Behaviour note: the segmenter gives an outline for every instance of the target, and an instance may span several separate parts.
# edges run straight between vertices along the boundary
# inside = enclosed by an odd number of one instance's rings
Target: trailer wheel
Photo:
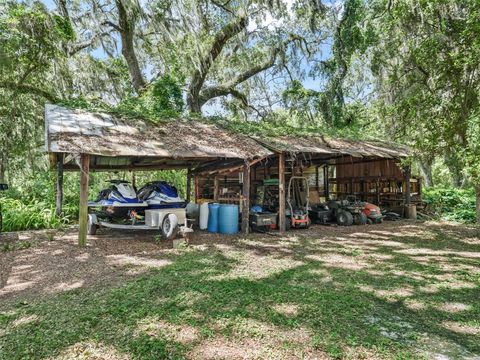
[[[164,240],[170,240],[174,239],[177,235],[179,230],[178,221],[177,217],[173,214],[168,214],[164,216],[164,217],[161,228],[161,235]]]
[[[355,214],[354,219],[354,223],[357,225],[366,225],[367,223],[367,219],[368,219],[366,215],[362,211],[361,213]]]
[[[87,234],[90,235],[96,235],[97,229],[98,229],[98,225],[94,223],[92,217],[90,216],[88,216],[87,229]]]
[[[341,226],[349,226],[353,224],[353,216],[351,213],[344,210],[339,210],[337,214],[337,224]]]

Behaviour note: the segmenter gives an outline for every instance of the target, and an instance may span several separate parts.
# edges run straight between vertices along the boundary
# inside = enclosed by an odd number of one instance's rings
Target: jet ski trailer
[[[168,240],[174,239],[179,233],[183,236],[194,231],[187,225],[186,208],[171,208],[167,209],[155,209],[145,210],[145,222],[136,221],[134,217],[130,224],[114,223],[101,218],[96,213],[88,213],[87,233],[90,235],[95,235],[98,228],[103,227],[124,230],[159,230],[163,239]]]
[[[110,180],[110,187],[101,191],[96,201],[88,203],[89,212],[87,226],[87,233],[90,235],[95,235],[99,227],[128,230],[160,230],[161,235],[164,239],[169,240],[175,238],[179,232],[183,234],[194,231],[186,225],[186,208],[170,208],[148,209],[149,203],[138,198],[135,188],[126,181],[120,180]],[[138,215],[139,212],[144,213],[144,217]]]

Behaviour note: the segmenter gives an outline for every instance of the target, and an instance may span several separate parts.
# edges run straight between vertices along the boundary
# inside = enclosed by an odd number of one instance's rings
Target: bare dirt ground
[[[284,236],[259,234],[224,236],[196,232],[186,249],[174,250],[171,243],[157,243],[152,232],[119,232],[104,230],[89,238],[87,248],[78,248],[76,230],[58,232],[52,237],[44,232],[30,232],[4,235],[3,242],[18,238],[24,248],[0,253],[0,310],[6,318],[20,304],[41,304],[73,291],[102,291],[119,288],[130,282],[145,278],[151,271],[165,271],[166,287],[170,286],[169,277],[188,269],[188,276],[168,299],[175,302],[175,318],[171,319],[162,312],[143,314],[132,327],[132,339],[145,337],[164,342],[166,354],[181,354],[173,357],[199,359],[237,358],[386,358],[403,356],[445,359],[451,358],[480,359],[480,230],[476,227],[444,222],[419,223],[402,221],[370,226],[335,227],[316,226],[304,231],[291,231]],[[53,348],[44,353],[52,358],[119,358],[156,358],[142,355],[149,345],[139,348],[107,341],[84,340],[72,338],[69,346]],[[32,310],[13,315],[5,321],[6,327],[0,331],[0,346],[3,335],[7,345],[14,342],[17,329],[41,322],[43,316]],[[260,314],[256,305],[259,301],[269,305]],[[226,297],[215,296],[223,291]]]

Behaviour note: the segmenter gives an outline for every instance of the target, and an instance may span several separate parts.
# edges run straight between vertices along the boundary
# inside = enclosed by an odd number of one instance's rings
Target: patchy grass
[[[26,258],[33,262],[35,250],[50,265],[60,248],[83,267],[74,274],[80,285],[60,292],[41,294],[42,289],[52,289],[52,277],[25,274],[36,269],[21,267],[23,283],[46,281],[48,285],[30,284],[4,294],[0,317],[0,352],[2,359],[139,359],[186,358],[197,359],[220,358],[230,359],[331,358],[464,358],[480,356],[480,241],[478,228],[446,223],[416,223],[403,222],[376,226],[356,226],[348,228],[316,227],[306,232],[293,232],[283,239],[254,235],[244,238],[197,237],[186,250],[160,249],[152,238],[137,239],[135,243],[98,236],[91,240],[91,250],[76,250],[73,238],[42,243],[28,249],[9,252],[19,257],[8,260],[13,264]],[[20,274],[3,275],[2,288]],[[103,262],[96,272],[90,273],[85,269],[95,266],[93,262]],[[55,271],[60,265],[53,265],[44,271]],[[36,290],[31,293],[25,292],[25,286]]]

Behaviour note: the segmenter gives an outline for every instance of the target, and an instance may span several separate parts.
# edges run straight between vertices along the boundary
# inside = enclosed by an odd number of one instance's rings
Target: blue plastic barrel
[[[212,203],[208,205],[209,211],[208,220],[208,224],[207,228],[208,232],[217,233],[219,228],[218,224],[219,210],[220,205],[217,203]]]
[[[219,209],[218,220],[219,225],[218,226],[219,232],[223,234],[233,234],[238,233],[239,209],[238,205],[228,204],[222,204]]]

